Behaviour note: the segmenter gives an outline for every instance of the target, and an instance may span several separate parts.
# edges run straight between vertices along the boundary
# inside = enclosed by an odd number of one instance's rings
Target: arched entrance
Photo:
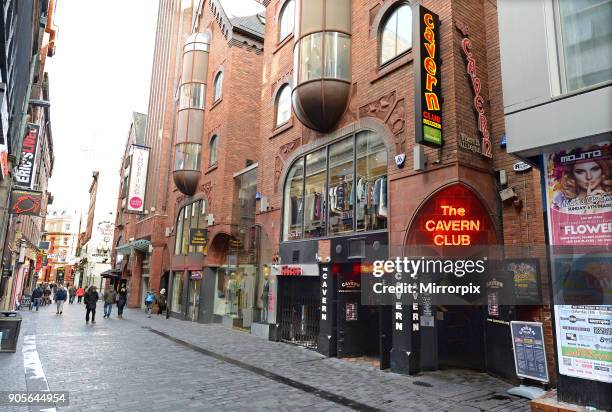
[[[440,189],[428,197],[421,205],[411,221],[404,245],[404,256],[419,256],[438,257],[446,259],[479,259],[490,254],[489,246],[497,245],[499,237],[490,212],[475,191],[463,183],[454,183]],[[421,346],[420,363],[422,369],[437,369],[441,367],[457,367],[481,370],[486,370],[486,323],[487,307],[465,304],[444,304],[446,305],[420,306],[421,328],[417,339]]]

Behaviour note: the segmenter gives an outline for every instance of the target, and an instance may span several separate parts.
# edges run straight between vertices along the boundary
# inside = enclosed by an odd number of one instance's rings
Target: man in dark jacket
[[[32,298],[33,304],[36,308],[36,311],[40,310],[39,309],[40,299],[42,298],[43,292],[41,287],[40,285],[36,287],[32,293]]]
[[[85,294],[84,298],[84,302],[86,307],[86,324],[90,323],[89,322],[89,314],[92,314],[91,320],[93,325],[95,322],[95,317],[96,307],[99,296],[96,290],[96,286],[91,286]]]
[[[61,285],[60,285],[55,289],[54,299],[57,306],[57,310],[56,315],[61,315],[63,312],[63,305],[67,298],[67,292],[65,288]]]

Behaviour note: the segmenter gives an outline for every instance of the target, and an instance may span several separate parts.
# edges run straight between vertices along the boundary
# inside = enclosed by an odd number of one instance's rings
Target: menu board
[[[547,366],[542,323],[536,322],[511,321],[510,323],[514,352],[516,372],[518,377],[532,379],[544,382],[548,382],[549,378]]]
[[[559,369],[562,374],[579,378],[599,381],[608,383],[612,383],[612,306],[608,305],[603,306],[555,305],[555,315],[557,330],[557,344],[559,348]]]

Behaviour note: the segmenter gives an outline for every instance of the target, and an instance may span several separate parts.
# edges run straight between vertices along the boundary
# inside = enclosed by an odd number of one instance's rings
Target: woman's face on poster
[[[590,162],[585,162],[574,165],[573,170],[573,176],[577,184],[581,191],[590,192],[597,188],[601,185],[603,172],[601,166],[597,163],[592,161]]]

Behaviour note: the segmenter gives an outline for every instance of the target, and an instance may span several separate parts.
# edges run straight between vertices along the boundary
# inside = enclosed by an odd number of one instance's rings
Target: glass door
[[[199,308],[200,286],[201,281],[192,279],[189,282],[189,290],[187,308],[187,319],[191,321],[197,321],[198,319]]]

